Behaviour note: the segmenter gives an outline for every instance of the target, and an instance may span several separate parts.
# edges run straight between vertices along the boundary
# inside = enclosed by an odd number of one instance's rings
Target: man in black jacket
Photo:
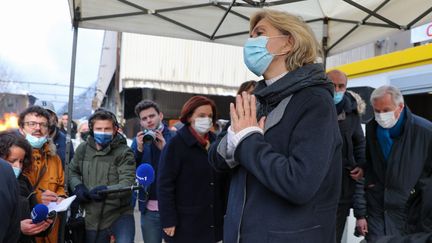
[[[359,197],[354,197],[355,190],[362,190],[363,180],[363,171],[360,165],[364,165],[365,161],[365,139],[360,121],[360,114],[364,112],[364,102],[357,94],[350,92],[346,92],[347,84],[347,79],[346,74],[338,70],[332,70],[326,74],[332,81],[335,87],[334,98],[334,102],[336,107],[338,118],[338,122],[343,142],[342,153],[342,182],[341,193],[337,211],[336,230],[336,236],[337,242],[341,242],[342,236],[344,231],[346,220],[350,212],[350,208],[353,208],[353,199]],[[366,213],[365,207],[361,210],[355,210],[354,213],[357,220],[357,231],[363,235],[367,232],[367,224],[365,219]],[[355,185],[360,183],[360,187]]]
[[[368,242],[375,242],[383,236],[400,236],[406,223],[406,213],[404,209],[410,195],[415,192],[415,186],[419,180],[429,177],[432,157],[432,123],[414,114],[405,106],[403,97],[400,91],[392,86],[382,86],[374,91],[371,95],[371,101],[375,114],[375,119],[367,124],[366,133],[366,153],[365,178],[365,194],[367,202],[368,219],[368,233],[366,237]]]
[[[410,197],[407,203],[407,220],[404,230],[405,235],[403,237],[399,236],[391,236],[382,238],[377,242],[382,243],[428,243],[432,242],[432,203],[431,205],[432,197],[432,178],[428,177],[423,179],[419,181],[415,187],[414,193]]]
[[[2,216],[2,220],[0,220],[0,242],[6,243],[13,242],[17,242],[19,238],[20,234],[20,223],[18,207],[15,206],[18,204],[18,198],[19,194],[18,183],[15,176],[11,166],[6,162],[0,158],[0,215]]]

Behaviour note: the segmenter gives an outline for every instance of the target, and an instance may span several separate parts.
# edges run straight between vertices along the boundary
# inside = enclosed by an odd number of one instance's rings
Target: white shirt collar
[[[287,71],[285,72],[284,72],[281,74],[268,80],[265,80],[266,85],[269,86],[284,76],[289,72]]]

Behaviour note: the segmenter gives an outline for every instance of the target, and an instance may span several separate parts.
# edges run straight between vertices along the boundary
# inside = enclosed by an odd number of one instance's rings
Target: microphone
[[[37,204],[32,210],[31,214],[32,222],[35,224],[39,223],[47,219],[48,213],[48,208],[46,205],[42,204]]]
[[[115,189],[110,189],[98,191],[98,194],[107,194],[120,192],[137,190],[141,188],[145,188],[152,184],[154,181],[155,173],[153,167],[148,163],[143,163],[137,168],[136,173],[136,179],[137,185],[133,185],[121,188]]]
[[[136,173],[136,180],[138,183],[138,184],[143,186],[146,187],[153,183],[154,181],[155,173],[153,167],[148,163],[143,163],[137,168]]]

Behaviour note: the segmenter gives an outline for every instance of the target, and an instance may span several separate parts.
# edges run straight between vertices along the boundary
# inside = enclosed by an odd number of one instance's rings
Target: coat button
[[[213,208],[213,204],[210,204],[210,208]]]
[[[210,228],[214,228],[214,225],[210,225]]]
[[[210,185],[213,186],[214,186],[214,182],[210,182]]]

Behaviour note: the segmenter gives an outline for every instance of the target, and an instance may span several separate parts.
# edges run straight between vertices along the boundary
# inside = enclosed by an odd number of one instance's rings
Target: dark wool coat
[[[20,174],[18,178],[19,188],[20,193],[19,200],[20,216],[20,220],[29,219],[31,218],[31,212],[34,207],[38,204],[36,197],[34,193],[33,187],[28,179],[24,175]],[[36,242],[35,237],[44,237],[49,234],[51,230],[52,225],[44,231],[32,236],[25,235],[21,233],[20,240],[19,238],[19,243],[29,243]]]
[[[350,205],[347,207],[353,207],[353,205],[362,205],[359,207],[354,207],[354,213],[356,217],[364,217],[366,214],[366,209],[364,197],[354,195],[355,191],[362,190],[361,192],[356,193],[363,195],[363,189],[362,189],[363,181],[356,182],[350,175],[350,171],[356,167],[361,167],[366,163],[365,158],[365,145],[366,143],[360,120],[360,113],[357,101],[349,91],[346,91],[342,101],[338,104],[336,106],[338,117],[338,122],[343,143],[342,152],[342,182],[341,193],[339,201],[340,206],[341,204]],[[353,201],[357,199],[357,203]]]
[[[185,125],[182,129],[178,130],[175,136],[164,147],[159,164],[158,185],[157,191],[158,195],[159,210],[162,228],[176,226],[174,237],[163,236],[167,242],[183,242],[188,243],[192,242],[211,243],[222,240],[222,236],[223,218],[225,213],[227,188],[226,187],[226,174],[214,171],[208,162],[208,154],[206,149],[198,143],[197,139],[192,134],[189,130],[189,126]],[[210,134],[211,141],[214,141],[214,135]]]
[[[395,138],[387,161],[385,161],[383,154],[376,135],[377,125],[375,120],[368,123],[366,130],[367,145],[366,149],[365,186],[365,194],[367,202],[368,220],[368,242],[374,242],[381,237],[386,235],[388,236],[392,235],[397,236],[401,235],[405,224],[406,215],[405,210],[405,205],[419,178],[428,176],[430,172],[430,168],[432,161],[432,123],[423,118],[415,115],[406,107],[406,114],[405,123],[400,137]]]
[[[341,167],[341,140],[334,103],[332,98],[333,86],[327,79],[321,64],[310,64],[290,72],[270,86],[266,85],[264,81],[260,81],[255,90],[255,95],[259,100],[258,116],[266,115],[264,135],[256,132],[247,134],[236,148],[232,159],[226,152],[226,137],[211,147],[210,160],[214,167],[219,170],[231,169],[232,173],[227,213],[224,228],[224,243],[242,242],[247,243],[285,243],[289,242],[324,243],[335,243],[336,210],[340,193]]]
[[[0,214],[2,218],[0,221],[0,242],[5,243],[13,243],[17,242],[20,236],[20,210],[17,206],[19,199],[19,186],[16,178],[14,174],[11,166],[4,160],[0,159]]]
[[[409,199],[407,203],[407,222],[404,228],[404,236],[391,236],[382,238],[377,242],[382,243],[428,243],[432,242],[432,177],[423,178],[416,184],[414,192]]]

